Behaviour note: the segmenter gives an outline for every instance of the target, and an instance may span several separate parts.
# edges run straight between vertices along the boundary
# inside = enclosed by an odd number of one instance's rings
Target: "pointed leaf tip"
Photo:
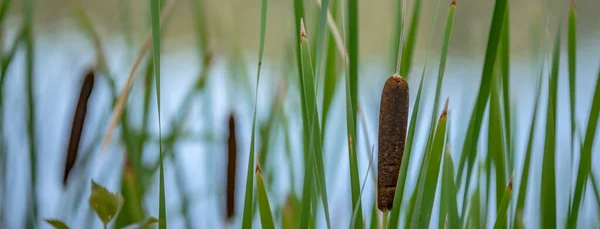
[[[301,40],[302,38],[306,39],[307,38],[305,26],[303,20],[303,18],[301,18],[300,21],[300,30]]]
[[[457,1],[453,0],[452,1],[450,5],[452,8],[452,6],[456,6],[456,2]]]
[[[441,114],[440,118],[447,116],[449,101],[449,97],[448,97],[445,102],[445,104]]]

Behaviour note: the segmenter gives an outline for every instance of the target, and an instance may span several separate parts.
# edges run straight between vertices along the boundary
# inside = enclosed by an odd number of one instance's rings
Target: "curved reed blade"
[[[511,176],[507,187],[502,198],[502,200],[498,208],[496,221],[494,225],[494,229],[498,229],[505,228],[505,225],[507,221],[508,208],[509,206],[512,194],[513,182],[513,176]]]
[[[318,113],[316,88],[314,70],[312,66],[310,47],[306,34],[306,30],[301,19],[301,53],[302,59],[301,63],[303,80],[304,84],[303,86],[306,97],[307,116],[308,114],[310,136],[308,158],[312,158],[307,163],[315,162],[315,170],[313,171],[316,178],[317,190],[320,194],[323,205],[327,227],[330,228],[330,222],[326,183],[325,180],[325,172],[323,158],[323,146],[321,140],[320,122]]]
[[[379,117],[378,162],[377,204],[379,209],[384,212],[392,210],[399,172],[404,152],[407,129],[409,102],[409,85],[401,76],[395,75],[388,78],[385,83],[381,97],[380,113]]]
[[[255,161],[254,162],[255,154],[255,140],[256,118],[256,114],[258,99],[258,88],[260,80],[260,76],[264,49],[265,38],[267,18],[267,12],[268,0],[261,0],[261,9],[260,32],[259,49],[256,78],[256,85],[254,101],[253,116],[251,132],[250,148],[249,151],[245,192],[244,201],[244,206],[242,222],[242,228],[247,229],[252,227],[253,205],[253,186],[254,180],[253,173]]]
[[[540,75],[538,79],[535,101],[533,108],[533,112],[532,119],[529,130],[528,135],[527,147],[525,153],[525,159],[524,159],[522,172],[518,195],[517,203],[515,213],[515,219],[522,218],[524,212],[525,202],[527,191],[531,161],[532,152],[533,148],[533,141],[536,127],[538,111],[539,111],[538,106],[541,100],[540,98],[542,82],[542,76],[544,65],[542,64],[540,71]],[[513,224],[513,228],[525,228],[519,225],[516,219]]]
[[[269,229],[275,229],[272,213],[270,206],[268,197],[266,191],[265,185],[263,179],[262,173],[259,165],[257,162],[255,174],[256,172],[257,199],[260,216],[261,224],[262,228]]]
[[[447,116],[449,99],[447,99],[439,119],[435,132],[431,148],[428,153],[428,159],[427,164],[422,166],[422,170],[424,175],[423,183],[418,192],[419,193],[416,205],[420,210],[415,212],[416,215],[413,218],[412,225],[416,225],[416,228],[428,228],[431,220],[432,209],[433,207],[441,163],[445,146],[447,133]]]
[[[454,163],[448,147],[444,154],[445,156],[443,164],[442,184],[440,206],[439,228],[441,228],[443,222],[449,228],[462,228],[460,219],[458,214],[457,197],[457,191],[454,180]],[[447,139],[450,139],[450,136],[447,136]],[[449,131],[450,129],[449,125],[448,127]],[[441,220],[445,219],[444,222]]]
[[[483,116],[487,105],[487,101],[490,95],[491,81],[498,52],[502,28],[504,21],[505,13],[507,6],[507,0],[497,0],[494,9],[489,33],[481,78],[482,79],[468,126],[464,141],[462,153],[459,162],[457,178],[457,187],[462,188],[462,179],[463,173],[466,169],[466,183],[463,194],[463,205],[466,206],[467,196],[470,189],[471,176],[473,171],[476,157],[476,150],[479,140]],[[465,215],[466,208],[463,206],[463,215]]]
[[[151,30],[147,35],[143,42],[141,46],[138,54],[128,74],[127,80],[123,89],[119,95],[115,104],[113,110],[106,134],[102,141],[102,152],[104,152],[107,148],[113,133],[123,114],[124,109],[130,92],[133,85],[135,76],[138,68],[142,60],[145,56],[152,43],[153,32]],[[161,11],[160,16],[160,23],[157,25],[162,25],[167,17],[170,13],[176,0],[168,0],[165,5]]]
[[[540,208],[541,220],[540,224],[542,228],[556,228],[556,173],[555,169],[556,157],[555,147],[556,137],[557,94],[558,86],[558,79],[560,60],[560,49],[561,27],[559,23],[558,31],[555,39],[553,55],[549,84],[548,93],[547,117],[545,131],[545,138],[542,171],[542,175],[540,199]]]
[[[597,127],[600,115],[600,70],[597,79],[595,91],[594,93],[588,120],[587,128],[583,144],[581,147],[581,153],[576,181],[576,185],[573,200],[573,204],[569,215],[567,228],[577,228],[578,214],[580,210],[580,205],[587,185],[586,185],[589,175],[593,172],[592,165],[593,158],[592,151]]]
[[[86,75],[82,84],[78,101],[76,106],[75,113],[73,119],[70,138],[66,156],[66,160],[64,172],[63,177],[63,186],[66,187],[68,177],[75,163],[78,154],[81,136],[85,122],[86,115],[87,111],[88,101],[93,89],[94,85],[95,77],[94,70],[90,69]]]

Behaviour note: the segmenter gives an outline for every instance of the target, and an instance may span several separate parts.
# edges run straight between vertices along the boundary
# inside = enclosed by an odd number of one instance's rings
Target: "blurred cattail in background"
[[[70,172],[73,167],[77,157],[79,145],[87,111],[88,101],[93,89],[95,77],[94,73],[94,69],[90,69],[87,73],[84,79],[80,92],[79,98],[75,109],[75,113],[73,119],[70,138],[66,156],[65,169],[63,179],[63,186],[66,186],[68,177]]]

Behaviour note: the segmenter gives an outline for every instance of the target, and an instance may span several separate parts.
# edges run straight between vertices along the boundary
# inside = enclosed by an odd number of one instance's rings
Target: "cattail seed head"
[[[68,147],[67,151],[63,181],[63,186],[66,186],[69,174],[73,167],[75,163],[78,154],[79,144],[85,121],[87,111],[88,101],[93,89],[95,77],[93,69],[90,69],[87,73],[84,79],[81,89],[78,101],[76,106],[75,113],[73,119],[70,138]]]
[[[236,171],[237,151],[237,147],[235,129],[235,121],[233,113],[229,117],[229,133],[227,145],[228,145],[228,154],[227,173],[226,196],[226,214],[227,220],[231,220],[233,218],[235,203],[235,191]]]
[[[409,104],[409,85],[401,76],[395,75],[387,78],[382,92],[380,108],[378,143],[378,176],[377,199],[378,208],[382,211],[386,211],[392,209],[396,186],[405,146]]]

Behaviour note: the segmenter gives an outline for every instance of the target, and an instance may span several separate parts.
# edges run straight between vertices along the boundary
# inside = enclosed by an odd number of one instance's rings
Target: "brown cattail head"
[[[87,111],[87,107],[89,98],[92,92],[94,85],[94,81],[95,77],[93,69],[90,69],[87,73],[84,79],[81,89],[72,124],[70,139],[67,152],[66,159],[64,174],[63,179],[63,186],[66,186],[68,177],[70,172],[73,167],[77,157],[79,145],[80,140],[84,124]]]
[[[226,212],[227,220],[231,220],[233,218],[235,202],[235,192],[236,170],[237,152],[237,148],[235,130],[235,123],[234,114],[232,113],[229,117],[229,125],[228,148],[228,162],[227,167],[226,202]]]
[[[409,104],[409,85],[401,76],[395,75],[387,78],[382,92],[380,108],[378,143],[378,176],[377,199],[378,208],[382,211],[386,211],[392,209],[396,186],[405,146],[406,133],[407,127]]]

